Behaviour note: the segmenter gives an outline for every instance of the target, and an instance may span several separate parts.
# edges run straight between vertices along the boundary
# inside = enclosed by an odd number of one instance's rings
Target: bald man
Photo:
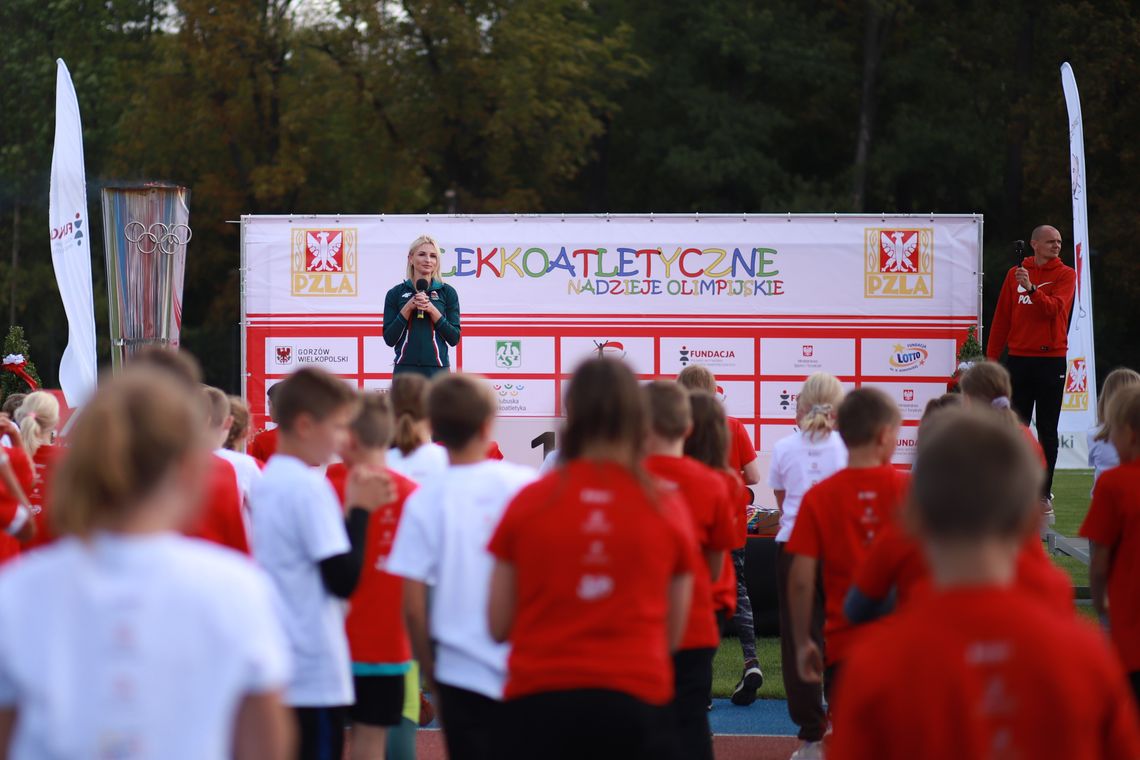
[[[1075,271],[1060,260],[1062,240],[1059,230],[1044,224],[1034,230],[1030,243],[1033,253],[1008,271],[1000,293],[989,333],[986,354],[992,360],[999,360],[1004,350],[1008,348],[1007,368],[1011,376],[1013,388],[1012,407],[1027,425],[1035,410],[1038,437],[1047,459],[1047,476],[1043,489],[1043,509],[1050,525],[1053,521],[1051,488],[1058,450],[1058,423],[1065,385],[1068,324],[1075,291]]]

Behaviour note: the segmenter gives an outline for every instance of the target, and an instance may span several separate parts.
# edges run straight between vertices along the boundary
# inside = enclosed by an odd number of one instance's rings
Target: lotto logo
[[[865,298],[933,298],[933,228],[903,229],[866,228],[865,233]]]
[[[288,346],[277,346],[275,350],[275,360],[278,365],[289,365],[292,360],[292,347]]]
[[[357,230],[353,228],[335,229],[292,229],[291,269],[292,275],[291,291],[294,296],[355,296],[357,292]]]

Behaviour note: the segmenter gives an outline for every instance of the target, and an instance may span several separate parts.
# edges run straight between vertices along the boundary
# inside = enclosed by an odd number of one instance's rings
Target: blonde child
[[[1103,472],[1119,464],[1120,460],[1116,450],[1111,441],[1111,430],[1107,420],[1107,410],[1113,396],[1121,389],[1129,386],[1140,385],[1140,373],[1127,368],[1117,368],[1108,374],[1102,386],[1097,405],[1097,424],[1088,431],[1088,465],[1094,469],[1094,488]]]
[[[291,733],[280,696],[288,677],[288,656],[267,579],[245,558],[175,533],[196,508],[210,453],[197,400],[168,375],[155,369],[129,369],[118,378],[104,380],[71,431],[69,454],[61,463],[52,496],[52,514],[60,540],[28,555],[0,577],[0,754],[9,757],[159,757],[171,760],[284,759],[291,755]]]
[[[1090,587],[1094,607],[1108,625],[1111,636],[1130,679],[1132,688],[1140,704],[1140,385],[1130,385],[1115,392],[1104,417],[1121,464],[1105,473],[1095,489],[1088,514],[1080,530],[1080,535],[1089,539],[1091,548]]]
[[[798,396],[796,413],[797,431],[776,443],[769,472],[769,482],[781,511],[780,527],[776,540],[779,551],[777,562],[777,588],[780,624],[782,673],[788,700],[789,715],[799,727],[799,737],[803,744],[798,751],[800,758],[811,758],[817,751],[827,727],[821,684],[805,682],[799,677],[787,590],[793,556],[784,549],[792,534],[801,501],[810,488],[847,465],[847,452],[842,439],[835,429],[836,412],[845,392],[838,379],[827,373],[815,373],[806,380]],[[814,594],[810,628],[811,638],[822,652],[824,612],[822,594],[817,590]]]

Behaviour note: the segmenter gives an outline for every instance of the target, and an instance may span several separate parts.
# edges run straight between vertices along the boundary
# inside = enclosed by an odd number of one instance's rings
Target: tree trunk
[[[883,45],[894,15],[894,10],[885,15],[877,0],[869,0],[866,5],[866,13],[864,25],[863,66],[861,100],[853,172],[852,210],[856,212],[864,211],[866,184],[866,165],[873,136],[877,101],[875,93],[878,69],[882,58]]]
[[[1007,137],[1004,187],[1006,219],[1009,228],[1006,232],[1016,238],[1025,237],[1022,198],[1024,179],[1023,150],[1029,127],[1028,118],[1024,111],[1024,101],[1028,94],[1031,71],[1036,14],[1031,2],[1025,9],[1025,14],[1018,30],[1013,65],[1013,79],[1010,89],[1009,111],[1010,115]]]
[[[13,212],[13,228],[11,258],[11,265],[9,277],[9,325],[15,324],[16,315],[17,271],[18,271],[20,240],[20,204],[15,202]]]

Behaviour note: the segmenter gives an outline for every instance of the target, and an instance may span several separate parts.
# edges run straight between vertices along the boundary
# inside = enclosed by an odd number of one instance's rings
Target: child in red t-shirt
[[[278,444],[278,429],[275,427],[271,429],[266,429],[254,435],[249,447],[249,454],[263,464],[267,463],[270,457],[276,452]],[[276,423],[274,399],[281,383],[277,383],[266,390],[268,413],[271,420]]]
[[[748,706],[754,702],[764,677],[759,665],[756,652],[754,620],[745,577],[745,562],[747,535],[747,518],[743,514],[742,537],[738,546],[731,551],[725,567],[731,565],[733,572],[725,574],[715,585],[714,596],[724,599],[723,609],[731,609],[732,621],[741,648],[744,665],[741,676],[731,695],[731,701],[738,706]],[[726,415],[718,394],[715,375],[703,365],[689,364],[678,374],[677,381],[691,392],[707,394],[717,401],[725,429],[727,450],[726,459],[729,471],[737,475],[738,486],[732,483],[729,490],[738,495],[732,500],[743,499],[743,510],[751,503],[753,496],[747,485],[759,483],[761,479],[759,460],[751,439],[740,420]],[[725,579],[729,575],[734,585],[729,586]],[[698,458],[707,464],[709,460]]]
[[[22,545],[36,537],[35,510],[29,500],[28,494],[32,492],[35,482],[34,470],[23,446],[20,430],[6,415],[0,415],[0,435],[8,435],[13,447],[0,447],[0,564],[20,555]]]
[[[829,703],[842,666],[857,631],[842,609],[857,566],[867,553],[879,531],[895,520],[906,493],[907,477],[891,465],[901,418],[898,409],[885,392],[866,386],[848,394],[838,408],[837,427],[848,452],[847,466],[809,489],[804,497],[786,551],[793,555],[787,589],[798,673],[805,682],[816,683],[823,679]],[[825,603],[824,649],[821,653],[811,635],[811,618],[817,574],[821,577]]]
[[[1097,481],[1088,514],[1080,530],[1080,535],[1089,538],[1091,547],[1090,587],[1094,607],[1108,625],[1110,634],[1130,679],[1136,698],[1140,703],[1140,385],[1119,389],[1106,410],[1111,442],[1119,455],[1120,465],[1104,472]]]
[[[658,487],[640,468],[643,432],[647,424],[645,402],[635,376],[623,363],[599,357],[581,364],[570,383],[566,398],[567,417],[558,469],[522,490],[508,507],[489,545],[496,562],[490,589],[490,629],[494,638],[512,643],[505,694],[509,728],[498,732],[504,745],[495,757],[518,758],[650,757],[662,734],[661,710],[673,698],[672,656],[685,634],[696,552],[689,519],[674,493]]]
[[[837,692],[833,739],[827,751],[828,760],[923,758],[929,760],[968,758],[1140,758],[1140,726],[1122,670],[1099,633],[1073,616],[1059,616],[1013,584],[1018,553],[1039,522],[1038,493],[1044,474],[1018,430],[978,408],[947,411],[919,442],[907,512],[930,557],[933,589],[902,611],[869,629],[851,648]]]
[[[250,548],[244,506],[244,499],[234,465],[211,452],[205,490],[199,511],[186,530],[187,535],[203,539],[245,554],[250,554]],[[221,392],[209,387],[203,387],[200,394],[200,401],[212,442],[224,435],[224,424],[228,414],[228,401]]]
[[[719,633],[713,600],[712,585],[723,571],[725,556],[738,544],[739,522],[724,479],[712,468],[684,455],[685,440],[693,428],[689,394],[681,385],[669,381],[654,381],[643,388],[650,416],[645,467],[659,482],[659,488],[677,493],[686,504],[694,533],[703,559],[694,570],[693,591],[688,624],[680,648],[673,656],[674,678],[673,722],[679,738],[679,750],[682,756],[694,760],[712,760],[711,733],[708,720],[708,708],[712,682],[712,661],[719,643]]]
[[[34,483],[27,493],[36,523],[36,536],[24,546],[29,549],[51,543],[55,538],[47,507],[49,498],[48,487],[62,449],[53,444],[54,433],[59,421],[59,401],[51,394],[40,390],[27,395],[15,413],[20,429],[23,447],[30,458],[34,469]]]
[[[876,540],[857,570],[846,600],[844,611],[848,619],[855,623],[864,623],[901,608],[930,585],[930,570],[921,545],[901,521],[887,526]],[[1018,557],[1016,577],[1018,586],[1062,614],[1074,612],[1072,583],[1067,575],[1059,570],[1045,553],[1037,536],[1028,536]],[[959,394],[947,394],[928,403],[918,433],[920,441],[929,424],[946,410],[958,407],[964,398]],[[1007,410],[999,406],[994,413],[1020,430],[1028,432]],[[1030,435],[1026,438],[1043,470],[1045,466],[1044,457],[1036,440]],[[979,384],[969,381],[966,386],[976,390]],[[982,398],[983,402],[993,408],[988,399]]]
[[[350,426],[346,447],[341,451],[342,463],[330,465],[326,473],[344,506],[347,477],[352,468],[362,466],[387,472],[392,484],[394,500],[378,507],[370,516],[361,572],[357,586],[349,600],[349,608],[345,624],[351,654],[356,700],[348,712],[353,723],[350,757],[356,760],[370,760],[385,756],[387,730],[401,725],[405,696],[405,676],[411,666],[411,648],[402,613],[402,579],[383,570],[393,545],[406,498],[418,485],[386,467],[386,453],[391,441],[394,423],[387,395],[367,394]]]
[[[763,674],[755,653],[755,632],[750,604],[748,604],[746,589],[743,596],[746,603],[742,609],[738,602],[738,584],[743,585],[743,563],[740,564],[739,576],[735,561],[736,552],[742,551],[747,539],[747,506],[751,500],[751,495],[739,475],[728,461],[728,429],[723,405],[715,396],[702,390],[689,391],[693,422],[692,431],[685,441],[684,454],[713,469],[725,483],[729,496],[737,539],[731,552],[725,554],[721,575],[712,585],[714,609],[719,623],[732,618],[737,627],[745,657],[743,674],[732,695],[734,703],[750,704],[756,697],[756,692],[763,683]]]

